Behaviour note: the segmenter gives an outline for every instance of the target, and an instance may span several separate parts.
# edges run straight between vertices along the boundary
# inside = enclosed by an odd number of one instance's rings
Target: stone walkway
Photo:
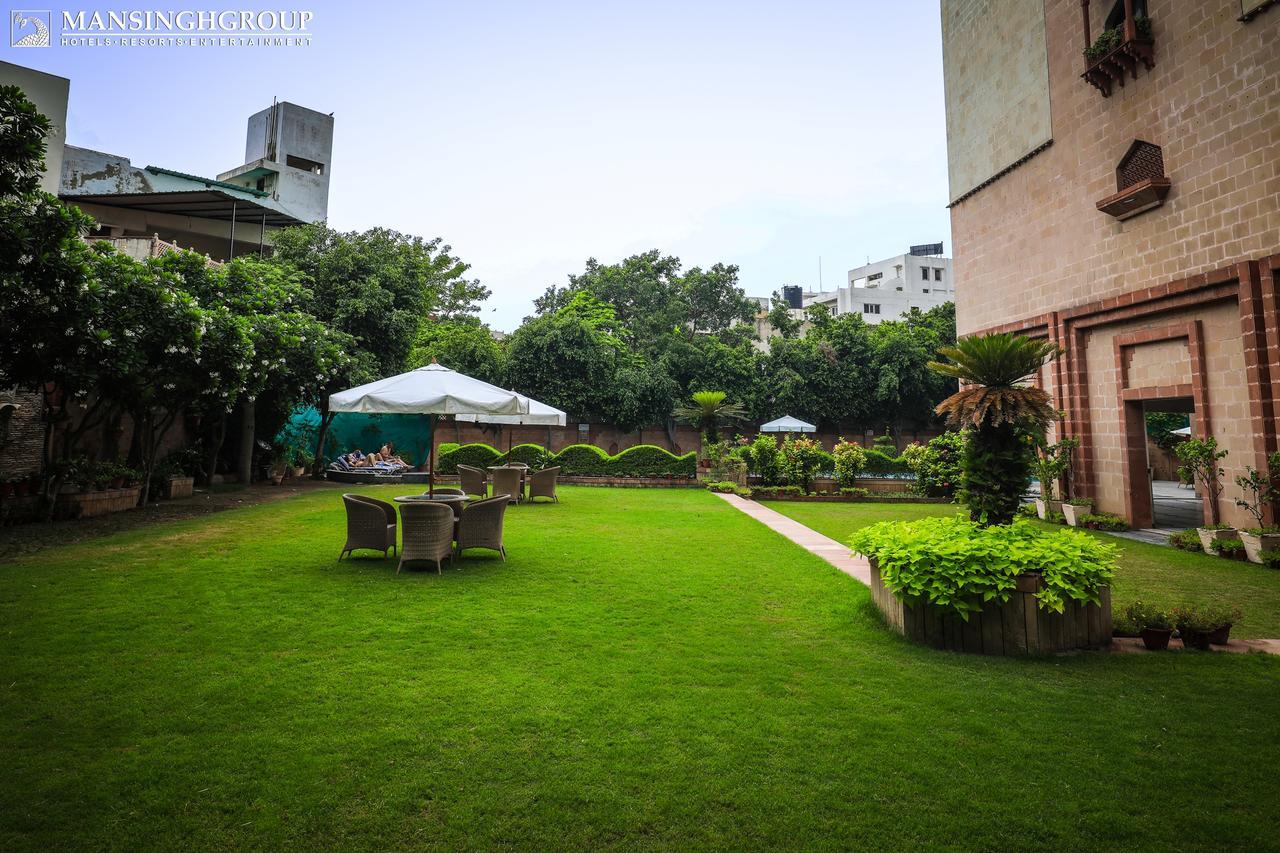
[[[870,570],[866,558],[852,555],[848,546],[821,534],[759,503],[731,494],[717,493],[718,497],[808,551],[820,557],[838,569],[870,587]]]
[[[870,587],[870,572],[867,560],[851,553],[849,547],[757,502],[731,494],[716,493],[719,498],[756,520],[865,585]],[[1226,646],[1213,647],[1214,652],[1250,652],[1280,655],[1280,639],[1255,639],[1251,640],[1233,640]],[[1114,653],[1149,653],[1138,639],[1114,638],[1108,650]],[[1181,649],[1180,641],[1172,640],[1170,649]]]

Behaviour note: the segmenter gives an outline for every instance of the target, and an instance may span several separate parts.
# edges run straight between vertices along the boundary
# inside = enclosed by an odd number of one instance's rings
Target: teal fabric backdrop
[[[431,416],[415,414],[364,414],[343,412],[335,415],[327,433],[324,451],[326,464],[341,455],[358,448],[366,454],[377,451],[386,442],[393,443],[397,453],[413,466],[426,464],[431,436]],[[319,412],[315,408],[307,407],[294,411],[277,439],[278,443],[288,443],[291,437],[311,437],[307,446],[313,447],[320,420]]]

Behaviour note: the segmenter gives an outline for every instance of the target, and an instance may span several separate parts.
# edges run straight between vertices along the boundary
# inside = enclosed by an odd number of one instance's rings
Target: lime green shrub
[[[524,443],[513,446],[509,452],[502,457],[502,462],[522,463],[539,470],[548,466],[553,456],[543,446],[533,443]]]
[[[1061,613],[1067,599],[1097,604],[1100,590],[1111,582],[1116,564],[1116,548],[1077,530],[1047,532],[1021,519],[1009,525],[985,527],[958,517],[930,517],[908,522],[880,522],[857,531],[849,542],[854,551],[876,559],[883,582],[897,597],[910,604],[926,602],[965,618],[988,601],[1006,602],[1015,588],[1017,575],[1037,571],[1043,578],[1043,590],[1036,594],[1040,608]]]
[[[842,438],[836,443],[832,454],[835,479],[840,488],[851,488],[866,462],[866,452],[858,443],[847,441]]]

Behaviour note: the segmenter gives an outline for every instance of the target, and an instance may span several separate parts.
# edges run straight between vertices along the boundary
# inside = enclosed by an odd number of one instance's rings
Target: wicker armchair
[[[388,503],[366,496],[348,493],[343,495],[347,518],[347,539],[338,560],[357,549],[381,550],[385,559],[388,549],[395,555],[397,536],[397,522],[395,508]]]
[[[493,496],[508,495],[511,503],[515,503],[523,499],[523,491],[521,487],[522,470],[514,467],[502,467],[493,470],[492,474]]]
[[[463,509],[458,528],[456,548],[455,553],[459,555],[466,549],[480,547],[497,550],[505,562],[505,548],[503,544],[503,527],[505,511],[509,503],[509,497],[503,493],[489,499],[478,501]]]
[[[435,487],[434,490],[428,489],[422,493],[428,495],[432,493],[439,495],[456,495],[465,496],[468,494],[463,489],[455,487]]]
[[[435,563],[438,574],[442,572],[442,560],[447,557],[453,562],[453,547],[454,515],[452,508],[445,504],[426,501],[401,504],[401,517],[403,521],[403,541],[397,573],[409,562],[430,561]]]
[[[556,493],[556,484],[561,468],[557,466],[537,471],[528,476],[528,499],[531,503],[536,497],[544,497],[549,498],[558,503],[558,497]]]
[[[486,472],[479,468],[461,464],[457,466],[460,477],[462,491],[468,495],[476,495],[483,497],[487,495],[487,479]]]

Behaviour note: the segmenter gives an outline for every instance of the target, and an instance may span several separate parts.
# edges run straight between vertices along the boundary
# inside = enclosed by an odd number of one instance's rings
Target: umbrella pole
[[[429,488],[428,493],[429,497],[434,497],[434,467],[435,429],[438,416],[433,413],[430,417],[429,455],[428,472]]]

